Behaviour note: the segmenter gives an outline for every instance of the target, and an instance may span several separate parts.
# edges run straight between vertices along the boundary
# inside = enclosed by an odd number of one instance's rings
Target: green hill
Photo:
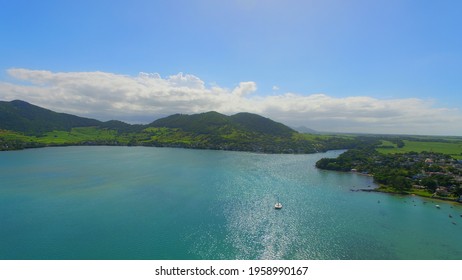
[[[343,148],[351,144],[351,139],[339,138],[314,138],[310,136],[301,134],[283,124],[255,114],[245,113],[240,113],[230,116],[224,115],[214,111],[192,115],[176,114],[157,120],[147,125],[132,125],[116,120],[105,122],[52,111],[18,100],[8,102],[0,102],[0,150],[7,150],[49,146],[72,145],[127,145],[192,148],[197,149],[211,149],[273,153],[310,153],[339,147]]]
[[[0,101],[0,128],[2,129],[20,132],[29,135],[40,135],[46,132],[57,130],[69,131],[74,127],[100,126],[102,122],[92,119],[85,118],[63,113],[57,113],[50,110],[39,107],[20,100],[15,100],[10,102],[6,102]]]
[[[296,132],[292,129],[282,124],[261,116],[249,113],[239,113],[231,116],[227,116],[213,111],[204,113],[188,115],[184,114],[176,114],[157,120],[146,126],[142,125],[132,125],[119,121],[114,120],[106,122],[102,122],[94,119],[79,117],[74,115],[63,113],[59,113],[19,100],[15,100],[10,102],[0,101],[0,129],[24,133],[27,135],[39,136],[52,131],[70,131],[74,128],[79,127],[97,127],[105,129],[117,130],[122,133],[130,133],[140,132],[147,127],[151,127],[177,129],[197,135],[202,134],[213,135],[238,134],[264,134],[269,136],[282,137],[290,137]]]
[[[105,122],[102,122],[94,119],[86,118],[64,113],[59,113],[19,100],[15,100],[10,102],[0,101],[0,129],[8,130],[22,133],[28,135],[35,136],[39,136],[52,131],[70,131],[74,128],[79,127],[96,127],[114,130],[121,132],[135,132],[140,131],[145,127],[140,125],[132,125],[119,121],[114,120]]]
[[[227,116],[214,111],[210,112],[190,115],[181,114],[177,114],[166,117],[155,121],[148,125],[148,127],[156,127],[177,128],[187,132],[192,132],[198,134],[214,134],[221,129],[232,124],[231,119]]]
[[[235,132],[248,133],[259,133],[272,136],[287,137],[291,137],[296,131],[282,124],[255,114],[247,113],[239,113],[231,116],[227,116],[213,111],[210,112],[190,115],[177,114],[157,120],[148,125],[148,127],[156,127],[177,128],[181,130],[198,134],[227,134]]]
[[[238,124],[242,127],[249,131],[253,131],[270,135],[277,136],[285,137],[289,137],[296,132],[296,131],[281,123],[276,122],[268,118],[266,118],[256,114],[246,113],[239,113],[230,117],[231,120]]]
[[[217,112],[212,111],[204,113],[190,115],[178,114],[157,120],[148,125],[148,128],[143,131],[148,135],[144,143],[149,143],[156,146],[184,147],[206,149],[213,149],[275,153],[307,153],[316,151],[312,142],[304,140],[299,137],[295,137],[298,133],[285,125],[255,114],[245,113],[240,113],[230,116],[223,115]]]

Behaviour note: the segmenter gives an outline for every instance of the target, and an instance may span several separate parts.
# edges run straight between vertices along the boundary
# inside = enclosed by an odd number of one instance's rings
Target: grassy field
[[[35,140],[40,143],[47,144],[52,144],[59,145],[77,143],[88,141],[117,141],[117,132],[113,130],[102,129],[94,127],[80,127],[78,128],[74,128],[70,131],[54,131],[46,133],[45,135],[40,137],[36,137]]]
[[[18,140],[22,141],[27,142],[34,140],[35,140],[35,137],[27,136],[20,133],[10,131],[6,130],[0,130],[0,137],[6,140]]]
[[[397,145],[394,143],[387,140],[381,140],[382,144],[381,142],[381,146],[378,146],[380,147],[378,148],[383,147],[382,149],[390,149],[385,147],[392,147],[397,148]]]
[[[326,140],[334,138],[347,139],[354,139],[355,137],[356,136],[340,134],[339,135],[333,134],[314,134],[302,133],[298,133],[300,134],[296,134],[293,136],[294,140],[302,140],[315,141],[319,141]]]
[[[124,133],[118,134],[116,130],[105,129],[96,127],[79,127],[74,128],[70,131],[56,131],[48,132],[40,136],[28,136],[20,133],[3,130],[0,130],[0,144],[4,149],[8,146],[14,146],[15,141],[32,144],[36,142],[40,146],[54,145],[105,144],[117,144],[126,145],[130,143],[139,144],[148,144],[153,143],[195,145],[201,145],[205,147],[212,144],[218,140],[207,135],[198,135],[186,132],[179,129],[150,127],[136,133]],[[376,149],[381,153],[386,154],[416,152],[423,152],[423,151],[447,154],[457,159],[462,159],[462,137],[441,137],[423,136],[421,137],[396,137],[392,139],[384,137],[385,138],[376,137],[381,141],[381,145]],[[293,134],[291,141],[306,141],[314,146],[318,150],[340,149],[352,144],[355,140],[357,136],[353,135],[329,135],[307,134]],[[226,131],[219,135],[227,143],[231,142],[237,145],[242,144],[248,144],[249,141],[261,142],[275,141],[279,139],[268,140],[257,138],[253,135],[237,131]],[[404,144],[400,149],[397,143]],[[280,141],[285,141],[288,139],[283,139]]]
[[[378,148],[377,150],[382,153],[387,154],[397,153],[418,152],[424,152],[422,151],[442,153],[450,155],[457,159],[462,159],[462,141],[458,140],[449,141],[445,142],[433,141],[418,141],[404,140],[404,147],[398,149],[395,144],[387,141],[382,141],[382,146],[392,146],[395,148]]]
[[[197,137],[193,137],[190,133],[185,132],[178,129],[168,128],[163,128],[149,127],[142,131],[148,136],[140,142],[148,142],[153,141],[161,143],[172,144],[180,144],[178,143],[187,144],[191,144],[195,141],[198,141]]]
[[[34,142],[43,144],[48,145],[62,145],[80,143],[87,141],[113,141],[117,140],[117,132],[113,130],[110,130],[93,127],[81,127],[77,128],[74,128],[70,131],[54,131],[46,133],[42,136],[29,136],[19,133],[10,131],[0,130],[0,137],[5,140],[9,141],[13,140],[17,140],[25,142]]]

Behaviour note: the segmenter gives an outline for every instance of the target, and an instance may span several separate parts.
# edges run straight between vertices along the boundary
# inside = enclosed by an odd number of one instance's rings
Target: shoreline
[[[87,146],[90,147],[97,146],[120,147],[144,147],[167,148],[174,148],[196,150],[228,151],[237,152],[247,152],[263,154],[285,154],[302,155],[324,153],[331,151],[343,150],[345,149],[320,150],[306,151],[284,150],[285,149],[277,150],[266,150],[263,148],[250,148],[246,149],[232,148],[221,146],[194,146],[178,144],[158,143],[138,143],[134,144],[116,143],[101,143],[93,142],[71,143],[60,143],[44,144],[39,142],[28,142],[25,146],[10,148],[11,147],[3,148],[0,147],[0,152],[18,151],[43,148],[62,147],[83,147]]]
[[[462,204],[460,200],[452,198],[443,197],[427,196],[420,195],[415,193],[401,192],[395,192],[387,190],[381,190],[379,186],[378,188],[370,189],[358,189],[358,191],[365,192],[375,192],[389,194],[393,195],[412,196],[417,196],[423,198],[425,198],[431,200],[437,200],[442,201],[451,202],[455,203],[459,205]]]
[[[372,186],[368,186],[371,188],[350,188],[350,192],[375,192],[393,195],[412,196],[416,196],[427,199],[432,200],[451,202],[457,205],[462,205],[462,201],[457,198],[452,198],[436,196],[431,195],[427,196],[416,193],[412,193],[402,191],[402,192],[390,190],[391,189],[384,189],[387,187],[382,185],[378,185],[378,187],[372,188]],[[351,171],[329,170],[323,169],[317,168],[320,170],[331,172],[336,172],[353,174],[363,176],[370,177],[374,178],[374,175],[369,173],[366,174],[355,171]],[[377,184],[374,182],[375,186]]]

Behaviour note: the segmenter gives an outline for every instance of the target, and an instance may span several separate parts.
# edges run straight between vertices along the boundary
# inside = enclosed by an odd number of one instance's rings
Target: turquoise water
[[[351,192],[350,188],[366,188],[373,185],[371,178],[352,174],[322,171],[314,168],[315,162],[322,157],[336,157],[340,151],[307,155],[271,155],[233,152],[137,147],[66,147],[38,149],[0,153],[0,259],[462,259],[462,208],[458,205],[412,197],[404,197],[377,193]],[[274,210],[274,204],[278,199],[284,206],[282,210]],[[435,203],[442,205],[440,210],[436,209]]]

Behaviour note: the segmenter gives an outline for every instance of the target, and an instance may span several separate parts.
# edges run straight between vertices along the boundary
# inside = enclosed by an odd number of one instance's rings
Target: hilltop
[[[113,120],[104,122],[94,119],[86,118],[64,113],[58,113],[45,108],[40,107],[21,100],[15,100],[10,102],[0,101],[0,129],[18,132],[28,135],[35,136],[40,136],[48,132],[55,131],[69,131],[77,127],[97,127],[117,130],[118,131],[138,131],[143,127],[140,125],[132,125],[119,121]]]
[[[15,131],[24,133],[30,135],[39,135],[46,132],[56,130],[69,130],[74,127],[100,126],[102,123],[97,120],[79,117],[73,115],[62,113],[57,113],[47,109],[42,108],[20,100],[13,100],[15,101],[8,102],[0,101],[0,129]]]
[[[229,134],[234,131],[238,131],[250,133],[260,133],[274,136],[287,137],[292,135],[296,131],[282,124],[256,114],[246,113],[239,113],[231,116],[227,116],[214,111],[191,115],[177,114],[157,120],[148,125],[150,127],[157,127],[178,128],[188,132],[208,134],[214,134],[218,132],[222,134]]]

